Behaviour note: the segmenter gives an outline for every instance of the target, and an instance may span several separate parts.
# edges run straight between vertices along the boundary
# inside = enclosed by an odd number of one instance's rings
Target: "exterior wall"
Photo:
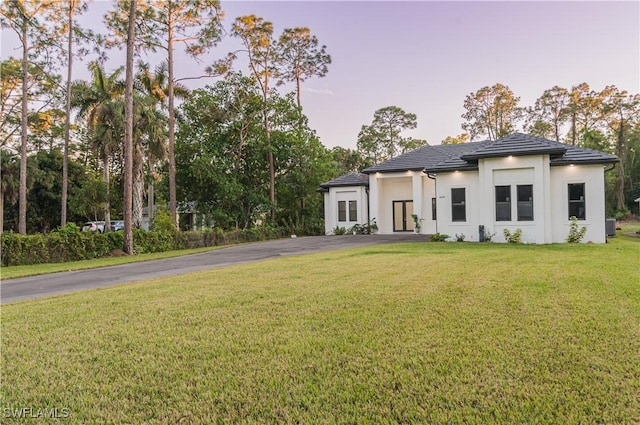
[[[553,213],[551,231],[553,236],[553,242],[564,242],[569,232],[570,221],[568,215],[568,183],[585,183],[585,220],[578,220],[579,228],[584,226],[588,229],[582,242],[606,243],[605,214],[605,190],[604,167],[600,165],[584,165],[582,166],[565,166],[551,167],[551,204]]]
[[[465,234],[465,241],[478,241],[478,237],[479,213],[481,209],[479,193],[479,174],[476,170],[467,172],[438,173],[436,180],[437,206],[437,233],[446,234],[450,236],[450,240],[455,240],[455,234]],[[451,188],[465,188],[465,197],[466,221],[462,222],[452,222]]]
[[[507,229],[513,233],[516,229],[522,229],[522,241],[526,243],[535,243],[542,244],[551,242],[551,234],[549,225],[551,221],[551,212],[549,192],[550,185],[549,166],[549,155],[536,155],[538,156],[514,157],[485,159],[479,161],[480,175],[480,198],[482,202],[480,211],[479,224],[485,225],[485,232],[495,233],[492,240],[498,242],[506,242],[502,230]],[[533,221],[518,221],[517,190],[517,185],[533,185]],[[511,221],[496,221],[495,185],[511,185]]]
[[[568,183],[585,183],[585,196],[586,220],[579,220],[579,227],[586,226],[588,230],[582,242],[606,242],[605,233],[604,180],[603,165],[550,167],[548,155],[522,157],[496,158],[479,160],[479,172],[455,172],[438,174],[436,186],[437,196],[437,232],[449,235],[452,241],[456,234],[464,234],[467,241],[479,241],[479,225],[485,225],[485,233],[493,233],[493,242],[507,242],[502,233],[505,228],[513,232],[517,229],[522,229],[522,242],[527,243],[564,243],[568,234],[570,222],[568,216]],[[533,185],[533,221],[518,221],[517,185]],[[496,221],[495,185],[511,186],[511,221]],[[452,222],[451,188],[466,188],[466,222]]]
[[[370,212],[372,219],[375,218],[378,226],[378,234],[394,234],[393,217],[393,201],[413,201],[413,213],[417,215],[421,221],[420,233],[426,234],[435,232],[435,223],[432,219],[431,212],[431,198],[435,196],[435,182],[420,171],[409,171],[397,173],[375,173],[370,176]]]
[[[369,221],[368,210],[368,198],[365,186],[350,186],[348,187],[331,187],[328,192],[324,193],[325,230],[326,235],[333,234],[333,230],[337,227],[342,227],[349,228],[356,224],[365,224]],[[345,201],[347,206],[346,217],[346,221],[338,221],[338,201]],[[349,221],[349,212],[348,207],[349,201],[357,201],[357,221]]]

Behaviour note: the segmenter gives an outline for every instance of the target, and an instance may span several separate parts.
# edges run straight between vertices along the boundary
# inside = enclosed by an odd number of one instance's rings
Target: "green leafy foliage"
[[[400,134],[405,130],[414,129],[417,125],[417,118],[415,114],[406,112],[402,109],[396,106],[388,106],[375,111],[373,120],[371,125],[363,125],[359,134],[357,143],[358,151],[369,161],[373,163],[378,163],[389,159],[401,154],[417,148],[427,143],[426,141],[414,139],[410,137],[404,137]]]
[[[566,243],[580,243],[586,234],[587,228],[584,226],[580,228],[578,226],[578,221],[576,216],[570,217],[571,225],[570,223],[569,233],[566,239]]]
[[[109,256],[113,250],[122,250],[124,243],[124,233],[120,231],[103,233],[82,232],[75,224],[71,223],[46,235],[38,234],[24,236],[15,233],[5,232],[2,236],[2,251],[1,264],[7,266],[64,262],[99,258]],[[135,254],[164,252],[174,250],[260,241],[280,238],[290,235],[287,228],[269,226],[261,226],[253,228],[225,231],[221,229],[183,232],[172,230],[146,231],[139,229],[133,229]]]
[[[155,231],[170,233],[175,233],[179,230],[176,225],[173,221],[170,212],[163,206],[157,208],[157,210],[154,215],[150,228],[150,230]]]
[[[436,233],[430,236],[431,243],[432,242],[442,242],[446,241],[449,237],[450,236],[446,234]]]
[[[508,243],[518,244],[522,243],[522,229],[518,228],[513,233],[508,230],[507,228],[503,229],[503,234],[505,238]]]
[[[345,235],[347,232],[347,228],[338,226],[332,230],[332,233],[335,235]]]

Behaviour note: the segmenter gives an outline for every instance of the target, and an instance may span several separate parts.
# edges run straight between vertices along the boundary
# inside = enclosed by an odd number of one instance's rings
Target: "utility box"
[[[616,235],[616,220],[614,219],[606,219],[605,222],[605,227],[606,235],[609,237],[615,237]]]
[[[485,240],[485,226],[483,225],[479,225],[479,242],[484,242]]]

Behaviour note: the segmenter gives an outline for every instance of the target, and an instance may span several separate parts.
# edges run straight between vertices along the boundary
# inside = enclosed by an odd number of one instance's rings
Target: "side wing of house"
[[[505,242],[504,230],[514,233],[521,230],[523,243],[564,243],[568,235],[572,216],[577,218],[579,226],[588,228],[582,242],[602,243],[606,241],[605,216],[605,193],[604,174],[617,160],[616,156],[521,134],[516,134],[486,144],[475,150],[460,156],[465,165],[455,160],[438,164],[429,170],[436,175],[436,191],[438,195],[438,231],[452,237],[458,234],[464,234],[467,241],[483,240],[483,235],[493,235],[492,241]]]
[[[318,191],[323,193],[324,207],[325,233],[326,235],[334,234],[337,228],[343,228],[348,229],[357,224],[367,224],[369,221],[369,204],[368,199],[369,181],[369,177],[365,175],[356,173],[350,173],[321,184]]]
[[[333,187],[324,193],[325,229],[325,234],[329,235],[334,233],[337,228],[343,228],[348,229],[357,224],[364,224],[368,223],[368,204],[367,193],[364,186],[347,186],[343,187]]]

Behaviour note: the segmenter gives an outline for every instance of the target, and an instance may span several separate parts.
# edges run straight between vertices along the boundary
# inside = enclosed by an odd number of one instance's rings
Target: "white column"
[[[377,219],[375,220],[380,227],[379,206],[379,189],[378,184],[377,173],[373,173],[369,175],[369,220]]]
[[[418,171],[414,171],[412,178],[413,209],[415,214],[417,215],[420,221],[420,233],[424,232],[424,228],[423,224],[427,217],[423,209],[423,173]]]

